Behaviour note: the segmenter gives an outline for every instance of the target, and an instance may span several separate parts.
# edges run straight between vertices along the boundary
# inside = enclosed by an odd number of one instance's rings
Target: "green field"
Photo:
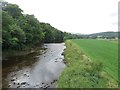
[[[118,72],[117,74],[118,70],[118,44],[113,42],[112,40],[112,42],[107,40],[92,40],[88,39],[90,40],[71,40],[78,45],[79,45],[80,50],[81,50],[92,60],[97,61],[101,61],[104,65],[105,70],[104,68],[104,70],[109,73],[113,78],[114,76],[114,79],[118,80]]]
[[[67,65],[67,66],[61,75],[58,81],[58,83],[57,87],[62,88],[66,88],[71,87],[76,88],[85,87],[89,88],[98,87],[106,88],[107,87],[117,87],[118,75],[118,44],[114,42],[118,42],[117,41],[99,40],[91,39],[75,39],[71,40],[68,40],[65,42],[67,47],[64,53],[65,57],[65,61]]]

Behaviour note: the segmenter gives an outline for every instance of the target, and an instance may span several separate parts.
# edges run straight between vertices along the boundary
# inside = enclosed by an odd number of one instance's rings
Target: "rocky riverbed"
[[[21,68],[12,69],[11,72],[6,74],[7,75],[6,79],[4,76],[3,79],[3,88],[39,88],[43,89],[44,87],[44,89],[49,88],[55,88],[56,86],[56,82],[58,79],[61,73],[65,67],[64,60],[63,62],[64,58],[63,54],[65,47],[64,43],[59,43],[55,44],[51,43],[53,44],[45,44],[44,43],[43,48],[47,48],[46,49],[41,51],[43,53],[38,54],[37,52],[37,54],[33,54],[32,57],[32,58],[36,58],[36,62],[31,65],[27,66],[24,66]],[[27,63],[31,60],[30,58],[28,56],[23,58],[25,59],[23,60],[28,60],[26,61],[26,62],[22,60],[20,61]],[[4,68],[6,70],[11,68],[9,67],[10,68],[4,67]],[[17,63],[16,65],[13,66],[16,67],[17,67]],[[34,53],[36,52],[32,52]],[[20,59],[19,57],[18,59]],[[22,57],[21,59],[23,59]],[[29,59],[30,59],[29,61],[28,59]],[[4,75],[4,72],[3,73]]]

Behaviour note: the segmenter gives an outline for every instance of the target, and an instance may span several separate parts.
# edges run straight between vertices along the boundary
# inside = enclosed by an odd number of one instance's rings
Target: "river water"
[[[64,52],[65,47],[64,43],[59,43],[55,44],[54,43],[50,44],[44,44],[41,49],[36,50],[36,51],[26,55],[10,57],[5,60],[3,60],[3,64],[2,83],[3,88],[42,88],[40,89],[47,88],[54,88],[56,87],[56,83],[61,73],[65,67],[64,61],[64,57],[62,53]]]

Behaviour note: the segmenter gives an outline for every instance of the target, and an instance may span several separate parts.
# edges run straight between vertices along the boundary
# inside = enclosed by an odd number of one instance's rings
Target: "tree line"
[[[72,34],[67,32],[64,32],[64,40],[69,39],[101,39],[99,38],[104,39],[120,39],[120,32],[114,32],[110,31],[112,32],[109,31],[107,32],[103,32],[91,34],[78,34],[80,33],[76,34]]]
[[[2,4],[2,48],[3,50],[8,49],[12,49],[19,50],[23,49],[27,47],[33,47],[37,45],[41,45],[43,43],[56,43],[63,42],[64,37],[64,33],[61,31],[55,28],[48,23],[43,23],[38,21],[35,17],[34,15],[24,14],[23,15],[23,11],[18,5],[14,4],[11,4],[7,2],[3,1]]]
[[[91,34],[85,35],[81,35],[80,38],[87,39],[101,39],[99,38],[104,39],[115,39],[119,38],[119,34],[120,34],[119,32],[115,32],[110,31],[106,32],[103,32]]]

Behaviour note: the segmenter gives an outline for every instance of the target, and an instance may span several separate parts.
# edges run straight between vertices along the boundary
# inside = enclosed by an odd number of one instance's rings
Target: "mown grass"
[[[97,87],[102,88],[113,87],[117,87],[117,81],[114,79],[104,71],[104,66],[103,62],[99,61],[100,60],[96,61],[93,61],[89,58],[82,52],[77,44],[73,43],[73,41],[68,40],[64,43],[66,43],[66,47],[67,47],[64,53],[65,57],[65,61],[67,66],[61,75],[58,81],[57,86],[59,88],[99,88]]]
[[[114,79],[118,80],[118,44],[113,42],[117,42],[112,40],[112,42],[107,40],[102,40],[88,39],[78,40],[80,39],[76,39],[72,40],[72,41],[77,44],[82,52],[84,52],[87,56],[87,57],[91,58],[91,60],[97,61],[101,61],[104,65],[104,70],[111,75]]]

